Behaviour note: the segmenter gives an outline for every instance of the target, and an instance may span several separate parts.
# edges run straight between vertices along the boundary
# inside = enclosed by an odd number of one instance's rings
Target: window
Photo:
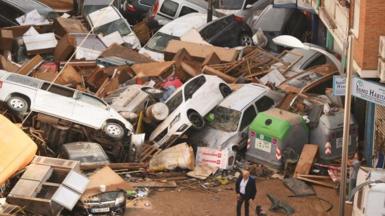
[[[159,32],[157,32],[150,40],[145,47],[153,51],[159,52],[163,52],[164,50],[167,46],[170,40],[179,40],[179,38],[177,37],[166,34]]]
[[[175,2],[169,0],[165,0],[160,9],[160,13],[161,12],[169,16],[174,17],[176,14],[179,4]]]
[[[74,90],[57,85],[54,84],[50,85],[50,83],[44,83],[41,88],[41,89],[46,90],[53,93],[61,95],[66,97],[70,97],[72,98],[74,94]]]
[[[168,100],[167,100],[166,104],[169,109],[169,113],[171,114],[183,101],[183,97],[181,89],[180,91],[176,93],[173,97]]]
[[[206,82],[206,78],[204,76],[201,76],[197,77],[188,83],[187,84],[184,88],[185,101],[191,98],[192,98],[193,94]]]
[[[79,93],[79,97],[78,100],[88,104],[96,106],[100,108],[105,109],[107,107],[105,103],[98,98],[97,98],[93,96],[81,93]]]
[[[97,34],[102,33],[100,34],[107,35],[117,31],[119,32],[122,37],[131,33],[131,30],[124,19],[119,19],[114,21],[103,25],[96,28],[94,31]]]
[[[179,17],[183,16],[190,13],[199,12],[195,10],[186,6],[183,6],[179,15]]]
[[[227,27],[231,24],[233,19],[233,15],[231,15],[226,17],[225,17],[214,22],[208,25],[203,29],[200,32],[201,35],[204,40],[208,40],[219,32],[226,28]]]
[[[42,83],[37,80],[35,80],[26,76],[23,76],[12,74],[8,76],[7,81],[13,82],[29,86],[37,88],[40,83]]]
[[[240,127],[240,130],[242,130],[246,128],[248,126],[249,126],[256,116],[257,114],[255,109],[254,106],[249,106],[251,107],[247,108],[243,115]]]
[[[304,69],[305,70],[314,66],[321,65],[326,63],[326,56],[324,55],[320,55],[320,56],[308,63],[310,64],[306,65],[305,66],[305,67],[301,69]]]
[[[8,20],[9,20],[16,25],[18,25],[17,21],[16,23],[16,18],[20,17],[20,16],[24,15],[24,13],[16,8],[7,4],[3,2],[0,2],[0,17],[5,18]]]
[[[362,0],[354,0],[354,4],[353,25],[352,31],[356,39],[357,38],[359,37],[359,26],[360,22],[359,24],[360,14],[360,1]]]
[[[257,108],[258,112],[263,112],[269,109],[274,105],[274,101],[270,98],[266,96],[264,96],[256,102],[255,105]]]

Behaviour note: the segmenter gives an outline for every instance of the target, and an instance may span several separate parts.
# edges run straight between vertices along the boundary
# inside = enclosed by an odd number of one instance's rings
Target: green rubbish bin
[[[276,108],[274,108],[264,112],[259,113],[250,126],[249,133],[248,148],[246,154],[246,160],[262,164],[268,167],[279,171],[284,166],[283,155],[288,151],[292,152],[293,151],[299,155],[301,152],[304,145],[308,143],[309,137],[309,130],[304,120],[300,115]]]

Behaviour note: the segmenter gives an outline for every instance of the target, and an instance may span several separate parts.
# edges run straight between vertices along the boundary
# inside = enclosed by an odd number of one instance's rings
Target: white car
[[[76,90],[59,85],[49,83],[39,79],[0,70],[0,101],[6,102],[10,109],[20,114],[24,114],[29,111],[41,113],[69,121],[92,128],[103,131],[109,136],[116,139],[121,139],[126,135],[130,135],[133,130],[132,124],[122,117],[114,110],[109,107],[105,102],[98,98],[89,94],[80,92]]]
[[[231,88],[221,79],[216,76],[208,75],[200,75],[191,79],[173,93],[166,102],[169,109],[170,115],[151,133],[150,140],[159,147],[166,144],[171,144],[176,141],[176,139],[189,129],[191,126],[197,129],[205,127],[205,120],[202,118],[208,113],[227,96],[231,93]]]
[[[98,10],[91,13],[86,17],[87,21],[91,28],[93,28],[93,32],[97,34],[102,34],[104,37],[118,31],[124,42],[131,45],[135,49],[141,47],[140,42],[138,38],[131,28],[129,24],[119,11],[119,10],[112,6],[108,6]]]
[[[144,47],[139,50],[139,53],[148,56],[154,60],[159,61],[164,61],[164,55],[163,50],[167,47],[169,40],[179,40],[185,34],[192,29],[197,29],[202,26],[206,24],[207,20],[207,15],[200,13],[192,13],[174,20],[165,25],[157,31],[147,43]]]
[[[246,146],[248,135],[248,128],[251,123],[259,112],[265,111],[277,105],[281,101],[284,96],[284,94],[273,91],[267,87],[259,84],[246,84],[227,97],[209,113],[206,119],[209,119],[206,127],[192,134],[189,138],[189,143],[198,146],[208,147],[212,149],[221,150],[229,150],[227,167],[231,167],[234,163],[237,150],[244,148]]]

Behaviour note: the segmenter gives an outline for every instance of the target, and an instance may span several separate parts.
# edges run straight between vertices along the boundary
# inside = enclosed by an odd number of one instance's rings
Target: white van
[[[353,216],[381,216],[385,215],[385,183],[369,183],[375,181],[380,181],[384,182],[385,178],[385,169],[379,169],[363,167],[360,167],[357,177],[357,188],[361,188],[356,192],[354,199],[353,206]]]
[[[206,24],[206,15],[201,13],[192,13],[177,19],[171,22],[159,29],[147,43],[144,47],[139,50],[139,53],[148,56],[154,60],[159,61],[164,61],[164,56],[163,51],[167,46],[168,42],[171,40],[178,40],[185,34],[192,29],[197,29],[202,26]]]
[[[164,25],[173,20],[183,16],[187,14],[199,12],[199,13],[206,14],[207,12],[208,4],[206,1],[202,0],[159,0],[159,4],[155,10],[157,11],[155,16],[155,20],[157,20],[160,25]]]

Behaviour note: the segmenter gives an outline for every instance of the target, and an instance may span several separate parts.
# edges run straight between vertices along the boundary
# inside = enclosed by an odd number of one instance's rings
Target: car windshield
[[[244,5],[244,0],[218,0],[220,1],[216,1],[216,3],[215,8],[219,9],[230,10],[238,10],[242,9],[243,3]]]
[[[131,30],[123,18],[122,18],[106,24],[105,24],[99,27],[95,28],[94,32],[97,34],[102,33],[103,35],[107,35],[117,31],[121,34],[119,35],[125,36],[131,33]]]
[[[214,119],[210,122],[209,121],[209,126],[216,129],[228,132],[233,132],[237,130],[241,115],[241,112],[228,108],[220,106],[218,106],[208,115],[212,115]]]
[[[179,38],[175,36],[174,36],[159,32],[157,32],[150,40],[145,47],[147,49],[159,52],[163,52],[167,45],[170,40],[179,40]]]

